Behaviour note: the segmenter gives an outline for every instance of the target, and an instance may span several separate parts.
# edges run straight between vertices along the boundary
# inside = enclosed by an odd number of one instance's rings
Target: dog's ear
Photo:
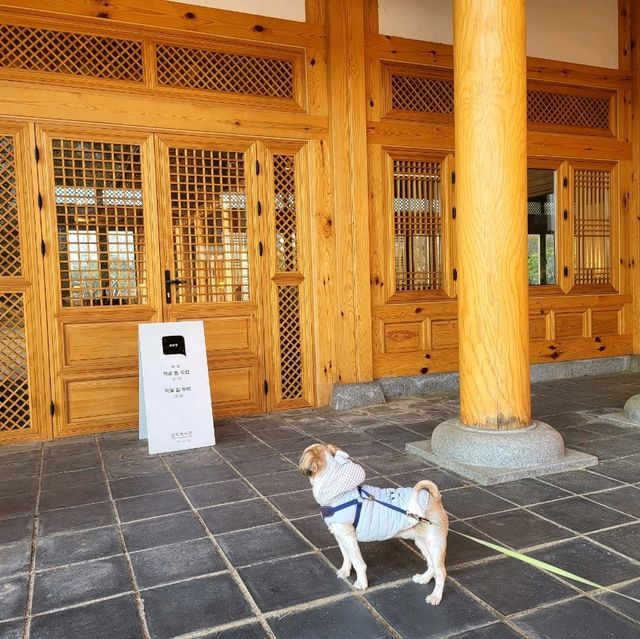
[[[321,470],[324,466],[326,462],[324,454],[325,447],[320,444],[314,444],[305,449],[301,456],[299,463],[299,471],[306,476],[312,476]]]
[[[326,448],[331,455],[334,456],[340,449],[339,447],[334,444],[328,444],[327,443]]]

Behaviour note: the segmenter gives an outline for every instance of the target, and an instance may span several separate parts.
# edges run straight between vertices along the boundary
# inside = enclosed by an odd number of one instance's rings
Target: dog
[[[322,517],[339,544],[343,562],[336,576],[347,579],[353,566],[356,572],[355,588],[363,590],[368,587],[367,569],[357,541],[376,541],[394,538],[413,540],[427,562],[427,571],[413,576],[414,583],[425,584],[435,577],[435,588],[426,598],[426,602],[434,606],[440,603],[446,578],[445,557],[447,544],[448,518],[442,504],[440,491],[434,483],[424,479],[411,488],[385,489],[364,485],[365,470],[349,458],[348,454],[332,444],[314,444],[304,449],[299,462],[299,471],[309,478],[314,498],[321,507]]]

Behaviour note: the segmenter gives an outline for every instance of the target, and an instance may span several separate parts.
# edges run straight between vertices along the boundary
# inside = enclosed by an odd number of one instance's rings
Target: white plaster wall
[[[527,52],[529,56],[611,68],[618,68],[618,39],[617,0],[527,0]],[[449,44],[453,44],[452,23],[452,0],[378,0],[380,33],[421,40]]]
[[[185,2],[182,0],[170,0],[181,3],[235,11],[303,22],[305,21],[305,0],[190,0],[190,2]]]

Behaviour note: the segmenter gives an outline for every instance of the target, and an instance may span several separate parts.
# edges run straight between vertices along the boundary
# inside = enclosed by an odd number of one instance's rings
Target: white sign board
[[[139,435],[141,439],[148,439],[150,454],[182,450],[214,445],[215,440],[203,322],[199,321],[138,324],[139,371]]]

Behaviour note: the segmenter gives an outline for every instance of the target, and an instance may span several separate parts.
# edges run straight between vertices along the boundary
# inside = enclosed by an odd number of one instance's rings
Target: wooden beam
[[[516,429],[531,423],[529,368],[528,289],[527,276],[526,154],[527,150],[525,22],[525,0],[482,1],[472,0],[454,0],[454,44],[456,185],[459,279],[460,419],[466,425],[492,429]]]
[[[364,43],[364,0],[327,0],[326,7],[327,25],[330,129],[333,169],[333,221],[336,243],[336,289],[338,302],[336,328],[338,380],[342,382],[358,382],[371,380],[373,372],[372,355],[368,213],[365,66]]]

